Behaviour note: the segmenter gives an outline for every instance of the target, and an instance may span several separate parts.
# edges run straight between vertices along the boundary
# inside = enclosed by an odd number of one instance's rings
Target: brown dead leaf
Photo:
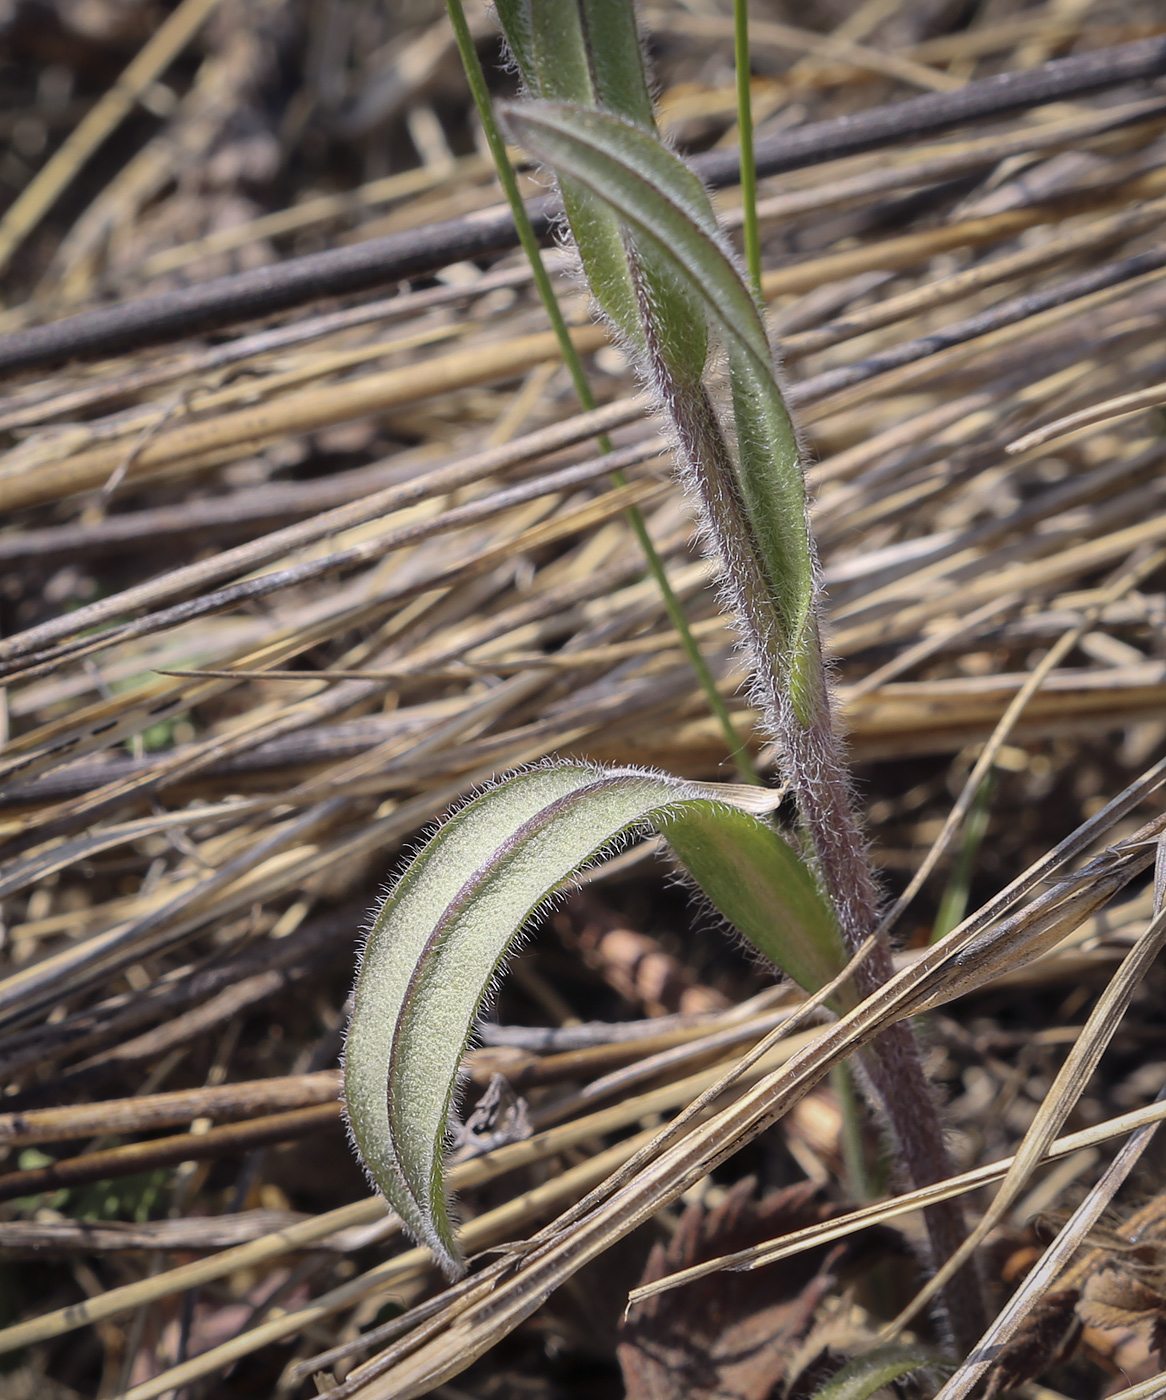
[[[1160,1330],[1166,1313],[1166,1298],[1152,1281],[1125,1267],[1118,1266],[1104,1269],[1090,1277],[1085,1283],[1077,1310],[1083,1322],[1088,1326],[1104,1330]]]
[[[1134,1384],[1158,1374],[1166,1335],[1166,1299],[1163,1295],[1159,1273],[1120,1261],[1093,1273],[1085,1283],[1076,1311],[1084,1324],[1083,1345],[1092,1359],[1122,1378],[1122,1384]]]
[[[988,1375],[984,1400],[988,1400],[1039,1376],[1058,1361],[1072,1354],[1080,1337],[1083,1326],[1076,1310],[1080,1295],[1077,1289],[1065,1289],[1045,1295],[1033,1309]]]
[[[822,1250],[802,1254],[766,1270],[744,1274],[722,1273],[652,1299],[631,1312],[621,1328],[618,1352],[629,1400],[763,1400],[784,1375],[791,1356],[809,1328],[818,1305],[835,1283],[833,1265],[842,1252]],[[668,1247],[655,1246],[640,1283],[646,1283],[719,1254],[737,1250],[829,1217],[830,1207],[815,1201],[816,1188],[808,1182],[753,1201],[754,1180],[746,1179],[734,1186],[721,1205],[708,1212],[699,1204],[688,1207]]]

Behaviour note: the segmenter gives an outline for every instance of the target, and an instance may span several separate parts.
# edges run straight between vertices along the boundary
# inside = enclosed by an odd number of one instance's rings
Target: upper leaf
[[[498,17],[527,91],[534,98],[565,102],[614,113],[650,135],[656,128],[633,8],[628,0],[498,0]],[[620,222],[608,203],[562,171],[556,173],[570,230],[595,301],[639,357],[643,355],[643,335],[631,269],[633,259],[649,285],[660,315],[674,330],[668,338],[674,368],[690,380],[699,379],[708,357],[704,311],[656,256],[628,248]]]
[[[726,334],[747,348],[763,372],[770,373],[770,350],[758,307],[738,272],[708,196],[697,175],[654,136],[618,116],[571,103],[540,101],[510,104],[501,109],[516,138],[533,157],[584,185],[638,232],[651,238],[685,274],[685,279]]]
[[[633,7],[628,0],[497,0],[496,9],[503,32],[528,93],[535,98],[568,101],[613,112],[652,133],[656,127]]]
[[[691,317],[682,315],[685,299],[696,302],[721,334],[728,352],[737,443],[737,475],[759,563],[766,577],[785,654],[789,698],[802,724],[810,724],[821,676],[814,620],[814,568],[805,507],[805,493],[796,434],[775,373],[761,312],[736,264],[706,192],[695,173],[647,131],[608,113],[566,103],[528,102],[505,108],[507,124],[529,153],[612,212],[626,228],[639,260],[672,271],[674,288],[664,296],[649,295],[641,313],[653,319],[653,337],[664,361],[679,381],[691,380]]]
[[[375,918],[364,953],[346,1045],[345,1094],[350,1127],[367,1168],[408,1228],[452,1275],[461,1268],[443,1187],[443,1149],[459,1067],[471,1030],[501,964],[532,913],[575,875],[632,829],[647,825],[663,832],[703,891],[763,953],[814,988],[845,965],[840,935],[810,871],[777,832],[757,815],[775,807],[778,794],[760,788],[696,784],[635,769],[609,770],[573,763],[535,768],[488,788],[442,826],[413,859]]]

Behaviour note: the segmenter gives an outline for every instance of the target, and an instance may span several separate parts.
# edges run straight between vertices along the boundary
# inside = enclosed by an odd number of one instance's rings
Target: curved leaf
[[[597,108],[616,114],[654,139],[655,123],[633,8],[626,0],[499,0],[497,8],[503,31],[528,93],[534,98],[577,104],[580,110]],[[608,203],[563,171],[555,171],[567,219],[589,286],[600,308],[639,357],[644,354],[644,334],[630,266],[635,259],[650,290],[672,371],[691,381],[699,380],[708,356],[706,319],[702,308],[669,266],[650,250],[628,248],[619,218]]]
[[[624,223],[653,240],[681,271],[687,284],[704,299],[707,311],[730,337],[748,349],[764,373],[770,369],[770,350],[758,306],[739,273],[704,186],[697,175],[654,136],[616,115],[568,102],[534,101],[504,105],[501,110],[515,137],[534,158],[584,185],[591,193],[613,209]]]
[[[773,826],[739,809],[718,804],[691,804],[678,817],[665,813],[652,819],[653,826],[664,836],[676,857],[715,908],[769,960],[806,991],[814,992],[834,978],[847,960],[835,922],[829,914],[812,872]],[[838,1010],[850,1009],[851,988],[840,999]]]
[[[761,313],[737,266],[704,187],[695,173],[653,136],[615,115],[568,103],[543,101],[515,104],[503,109],[508,125],[527,152],[607,208],[628,228],[637,255],[673,272],[677,290],[649,309],[666,356],[682,371],[685,333],[681,325],[668,326],[668,312],[682,309],[684,297],[698,298],[705,314],[720,331],[728,351],[737,442],[737,470],[741,490],[774,601],[786,654],[789,696],[802,724],[810,723],[821,678],[814,621],[814,573],[797,436],[777,379]]]
[[[451,1275],[461,1268],[444,1192],[443,1149],[459,1069],[470,1032],[496,974],[530,916],[587,865],[634,829],[649,826],[663,832],[704,891],[768,957],[817,986],[845,963],[837,927],[809,869],[760,815],[774,808],[779,795],[760,788],[699,784],[635,769],[604,770],[587,764],[571,763],[532,769],[491,786],[454,815],[417,853],[375,917],[363,954],[345,1052],[345,1095],[351,1132],[370,1174],[407,1226]]]

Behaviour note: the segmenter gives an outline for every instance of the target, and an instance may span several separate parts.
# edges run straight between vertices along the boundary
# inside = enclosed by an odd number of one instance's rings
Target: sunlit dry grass
[[[393,1374],[423,1378],[442,1348],[479,1349],[496,1335],[501,1302],[519,1310],[634,1221],[648,1218],[793,1103],[885,1017],[942,1005],[956,1026],[980,975],[1021,1001],[1079,981],[1091,994],[1064,1012],[1064,1047],[1121,957],[1147,946],[1166,709],[1162,399],[1166,102],[1147,88],[1104,95],[762,181],[765,285],[807,439],[841,701],[891,894],[903,891],[963,788],[965,813],[989,765],[1009,787],[1003,814],[989,819],[973,901],[1012,888],[968,923],[975,959],[918,952],[964,833],[953,824],[936,872],[896,927],[909,940],[896,993],[849,1026],[788,1028],[791,994],[665,1019],[642,1039],[596,1024],[581,1043],[486,1044],[469,1058],[475,1084],[501,1070],[529,1100],[533,1134],[454,1165],[471,1251],[532,1235],[620,1167],[627,1178],[565,1224],[551,1225],[522,1267],[505,1255],[439,1311],[426,1251],[408,1248],[353,1174],[296,1202],[276,1144],[321,1142],[321,1172],[342,1156],[335,1070],[353,945],[366,907],[403,847],[448,805],[496,772],[557,752],[725,778],[725,747],[622,516],[639,505],[742,734],[753,734],[740,669],[657,426],[557,254],[550,261],[602,407],[580,416],[523,263],[512,254],[352,306],[308,306],[282,323],[13,378],[0,402],[5,711],[0,1064],[12,1111],[0,1117],[0,1238],[9,1271],[41,1258],[0,1339],[32,1377],[66,1377],[71,1334],[84,1326],[90,1358],[62,1392],[144,1399],[220,1378],[247,1358],[287,1394],[310,1394],[315,1366],[342,1380],[354,1357],[308,1358],[357,1341],[388,1297],[425,1308]],[[277,3],[253,18],[227,3],[176,107],[118,171],[37,267],[14,262],[8,321],[49,320],[111,288],[120,297],[291,252],[307,233],[328,243],[426,223],[496,201],[487,166],[428,83],[450,56],[439,21],[415,24],[382,58],[402,89],[416,167],[205,229],[163,157],[197,164],[223,140],[224,111],[250,103]],[[803,42],[758,23],[757,115],[826,116],[966,79],[1154,31],[1151,19],[1100,5],[1032,11],[893,49],[853,26]],[[668,119],[680,140],[733,142],[726,17],[653,12]],[[1037,1115],[1024,1122],[959,1120],[961,1189],[982,1188]],[[1158,1082],[1112,1126],[1040,1118],[1065,1156],[1146,1122]],[[157,1200],[138,1218],[127,1186],[117,1220],[79,1217],[82,1190],[150,1174]],[[767,1035],[773,1044],[663,1149],[644,1144]],[[247,1303],[225,1335],[205,1326],[194,1290]],[[653,848],[623,857],[622,877],[659,878]],[[580,1010],[550,987],[542,1019],[567,1021]],[[614,463],[593,445],[604,429],[617,439]],[[738,971],[731,1000],[760,990]]]

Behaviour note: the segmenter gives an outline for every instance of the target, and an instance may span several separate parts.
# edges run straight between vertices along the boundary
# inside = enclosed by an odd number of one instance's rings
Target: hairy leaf
[[[652,819],[654,827],[666,838],[674,854],[718,911],[762,953],[806,991],[814,992],[835,977],[846,960],[833,918],[826,915],[823,897],[808,867],[772,825],[734,807],[705,805],[687,808],[677,817],[666,812]],[[838,1009],[849,1009],[852,989],[846,988]],[[806,930],[806,937],[793,936],[796,930]]]
[[[813,615],[814,568],[806,518],[804,485],[796,434],[776,377],[761,313],[734,260],[699,177],[649,133],[612,114],[571,104],[546,101],[517,104],[504,109],[509,127],[529,153],[611,210],[625,227],[640,260],[656,267],[659,286],[672,271],[671,289],[662,295],[651,285],[642,312],[649,317],[662,360],[684,385],[692,380],[692,366],[685,357],[692,331],[685,298],[696,298],[727,346],[737,442],[737,477],[762,565],[766,571],[786,654],[789,698],[802,724],[811,722],[821,682]]]
[[[534,98],[576,104],[583,109],[595,108],[616,114],[654,139],[655,121],[632,7],[627,0],[499,0],[499,19],[528,93]],[[653,250],[628,247],[620,220],[609,204],[563,170],[555,170],[567,219],[589,285],[598,304],[639,358],[644,354],[644,335],[633,284],[632,263],[649,287],[658,319],[666,327],[673,371],[694,383],[703,373],[708,355],[705,313],[675,274]]]
[[[570,101],[616,113],[649,132],[655,132],[655,122],[633,7],[625,0],[497,0],[496,8],[504,34],[527,91],[535,98]]]
[[[955,1368],[949,1361],[920,1346],[886,1345],[847,1362],[817,1393],[814,1400],[865,1400],[894,1381],[921,1369],[937,1370],[948,1374]]]
[[[566,101],[588,107],[600,105],[594,80],[581,6],[573,0],[499,0],[498,15],[527,93],[533,98]],[[589,284],[599,305],[624,336],[634,341],[640,333],[624,244],[618,221],[612,210],[567,176],[558,180],[567,218]],[[652,127],[650,99],[648,103],[649,131]],[[610,108],[625,114],[622,104]]]
[[[411,1231],[452,1275],[461,1269],[443,1187],[443,1151],[459,1067],[471,1029],[497,973],[529,917],[588,864],[633,830],[648,826],[664,833],[702,890],[768,956],[815,987],[845,964],[839,933],[812,873],[761,815],[776,806],[777,794],[759,788],[698,784],[635,769],[604,770],[587,764],[567,763],[522,772],[489,788],[454,815],[415,856],[374,919],[364,953],[346,1045],[345,1094],[351,1131],[370,1174]]]
[[[507,105],[503,110],[507,123],[528,153],[554,170],[571,176],[612,207],[622,221],[657,244],[704,302],[708,313],[752,354],[763,373],[770,367],[770,351],[758,307],[738,272],[708,196],[697,175],[655,137],[618,116],[571,103],[540,101]]]

